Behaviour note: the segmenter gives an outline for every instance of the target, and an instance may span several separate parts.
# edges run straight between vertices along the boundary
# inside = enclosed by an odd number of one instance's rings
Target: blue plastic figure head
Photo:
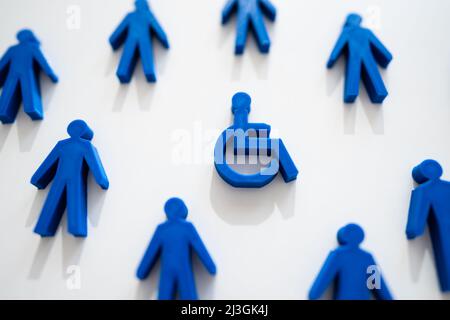
[[[17,33],[17,39],[18,39],[20,43],[27,43],[25,42],[40,44],[39,40],[36,37],[32,31],[28,29],[23,29]]]
[[[251,97],[246,93],[242,92],[238,92],[233,96],[232,101],[232,112],[234,116],[235,127],[236,126],[244,128],[248,125],[248,115],[251,109]]]
[[[149,8],[149,6],[146,0],[136,0],[135,2],[135,6],[137,10],[148,10]]]
[[[188,214],[188,210],[185,204],[181,199],[177,198],[171,198],[165,203],[164,210],[169,221],[170,220],[174,220],[179,219],[184,220],[187,218]]]
[[[439,179],[442,175],[443,174],[443,170],[441,166],[437,161],[433,160],[425,160],[419,165],[414,168],[412,174],[414,180],[419,184],[421,184],[427,182],[431,180],[435,180]]]
[[[251,97],[246,93],[242,92],[238,92],[233,96],[232,101],[232,113],[236,115],[237,113],[244,112],[248,114],[250,111],[251,107]]]
[[[364,233],[363,229],[359,226],[355,224],[348,224],[340,229],[338,232],[337,237],[338,243],[341,245],[354,246],[356,247],[363,242],[364,238]]]
[[[362,17],[359,15],[355,13],[353,13],[348,15],[345,23],[345,27],[356,27],[361,25],[362,21]]]
[[[67,129],[67,131],[70,137],[75,138],[79,138],[91,141],[93,138],[94,133],[93,132],[83,120],[73,120],[69,125]]]

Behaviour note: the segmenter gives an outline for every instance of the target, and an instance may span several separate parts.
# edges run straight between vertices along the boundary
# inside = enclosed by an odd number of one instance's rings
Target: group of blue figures
[[[83,120],[74,120],[67,127],[69,138],[58,142],[30,180],[39,189],[44,189],[53,182],[34,230],[41,237],[50,237],[55,235],[64,212],[67,208],[68,232],[77,237],[87,237],[87,174],[91,171],[98,185],[105,190],[109,188],[109,182],[96,148],[92,145],[93,131]],[[252,98],[247,93],[239,92],[232,98],[232,111],[235,122],[221,134],[214,149],[214,161],[217,172],[224,181],[236,188],[261,188],[271,182],[279,172],[286,183],[297,179],[298,171],[282,140],[270,138],[270,124],[248,122]],[[158,226],[138,268],[137,277],[142,280],[147,277],[158,260],[162,262],[159,299],[198,299],[192,266],[192,255],[196,253],[209,273],[216,274],[216,266],[192,223],[186,221],[188,210],[181,198],[170,198],[163,207],[168,220]],[[417,185],[412,194],[406,233],[408,239],[413,239],[422,235],[428,224],[434,249],[437,271],[442,291],[450,291],[450,182],[441,180],[443,171],[439,163],[433,160],[426,160],[413,169],[412,176]],[[309,295],[309,299],[319,299],[330,285],[334,283],[334,299],[393,299],[383,276],[379,274],[378,282],[371,287],[368,281],[368,269],[377,265],[372,255],[359,247],[365,236],[363,229],[355,224],[348,224],[337,232],[338,248],[330,253],[312,286]],[[0,98],[0,121],[5,124],[14,122],[19,106],[23,102],[24,110],[34,121],[43,119],[39,75],[41,70],[55,83],[59,80],[40,50],[40,43],[32,31],[26,29],[17,34],[19,43],[9,48],[0,61],[0,85],[3,89]],[[361,27],[362,18],[356,14],[350,14],[347,18],[342,31],[326,66],[331,69],[341,55],[345,54],[347,61],[344,95],[344,102],[353,103],[359,94],[359,83],[362,78],[372,103],[382,103],[388,94],[376,64],[386,69],[392,59],[392,55],[370,30]],[[137,60],[141,58],[144,75],[149,82],[156,81],[152,47],[152,36],[156,37],[165,48],[169,48],[168,38],[158,21],[151,11],[146,0],[136,0],[134,11],[128,14],[109,38],[113,50],[124,47],[116,75],[122,84],[130,82]],[[222,12],[222,24],[227,23],[233,13],[237,15],[235,54],[244,53],[247,36],[250,30],[254,33],[259,49],[263,53],[269,53],[270,40],[264,24],[264,15],[273,22],[276,17],[276,10],[269,0],[228,0]],[[266,155],[271,157],[270,163],[255,174],[242,174],[232,168],[226,159],[226,148],[233,141],[233,155]]]

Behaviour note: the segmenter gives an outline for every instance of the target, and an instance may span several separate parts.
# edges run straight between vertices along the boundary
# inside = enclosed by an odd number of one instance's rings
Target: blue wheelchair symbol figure
[[[276,176],[279,171],[286,183],[297,179],[298,171],[285,146],[281,139],[271,139],[270,134],[271,126],[264,123],[248,123],[248,116],[250,112],[251,99],[248,94],[241,92],[234,95],[232,101],[232,111],[234,115],[234,124],[222,132],[216,143],[214,153],[214,160],[216,169],[221,178],[234,187],[243,188],[260,188],[270,183]],[[251,155],[259,156],[263,154],[272,157],[269,164],[261,168],[258,173],[250,174],[242,174],[233,169],[226,161],[226,154],[227,146],[231,141],[233,138],[234,150],[234,155],[242,154],[246,156]]]

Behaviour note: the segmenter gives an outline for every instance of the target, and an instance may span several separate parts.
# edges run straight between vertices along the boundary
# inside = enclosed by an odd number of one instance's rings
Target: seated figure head
[[[348,15],[345,23],[345,27],[355,27],[360,26],[362,21],[362,17],[359,15],[355,13],[352,13]]]
[[[434,160],[429,159],[424,161],[413,169],[412,174],[414,180],[419,184],[421,184],[431,180],[435,180],[439,179],[442,175],[443,174],[443,170],[441,166],[438,162]]]
[[[164,210],[168,219],[169,220],[173,220],[180,219],[184,220],[186,219],[188,214],[188,210],[185,204],[182,199],[176,198],[171,198],[165,203],[164,208]]]
[[[94,133],[93,132],[83,120],[73,120],[69,125],[67,129],[67,131],[70,137],[75,138],[79,138],[91,141],[93,138]]]
[[[20,30],[17,34],[17,39],[18,39],[20,43],[33,43],[37,44],[41,43],[39,41],[31,30],[27,29],[22,29],[24,30]]]
[[[337,238],[339,245],[358,246],[364,239],[364,232],[362,228],[358,225],[356,224],[348,224],[340,229],[337,234]]]
[[[232,110],[233,114],[235,114],[241,112],[249,113],[250,112],[251,98],[247,93],[242,92],[238,92],[233,96],[232,101]]]

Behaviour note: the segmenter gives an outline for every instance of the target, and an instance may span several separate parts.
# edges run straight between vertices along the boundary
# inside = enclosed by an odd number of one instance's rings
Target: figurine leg
[[[430,215],[429,224],[430,234],[432,242],[438,276],[441,289],[444,292],[450,292],[450,252],[448,246],[449,233],[448,231],[450,227],[448,224],[439,224],[443,222],[438,222],[433,211],[433,213]]]
[[[43,111],[39,85],[37,82],[38,80],[36,75],[32,74],[28,76],[21,79],[21,83],[22,95],[24,107],[24,111],[34,120],[39,120],[43,119]]]
[[[248,31],[249,25],[249,18],[245,17],[238,17],[237,30],[236,39],[235,50],[235,54],[239,55],[239,54],[243,54],[245,46],[247,38]]]
[[[159,287],[158,298],[160,300],[171,300],[175,299],[176,281],[175,277],[171,271],[169,275],[168,271],[164,270],[162,265],[161,270],[162,268]]]
[[[117,72],[116,73],[121,83],[129,83],[138,58],[137,43],[134,39],[128,38],[125,44],[122,55]]]
[[[346,70],[345,86],[344,93],[344,103],[353,103],[359,95],[359,88],[361,76],[361,60],[353,58],[350,55],[348,58]]]
[[[19,81],[17,77],[9,77],[6,81],[0,99],[0,120],[3,124],[15,122],[14,121],[21,103],[21,92],[20,85]]]
[[[153,50],[152,48],[151,39],[144,39],[140,41],[139,46],[140,53],[143,70],[145,76],[148,82],[156,82],[156,79],[154,67]]]
[[[382,103],[385,98],[387,97],[388,93],[386,89],[377,66],[373,58],[369,58],[364,61],[363,68],[362,77],[366,87],[366,89],[372,102],[375,103]]]
[[[0,71],[0,87],[1,89],[4,85],[8,77],[9,71],[9,67],[8,67],[1,70]]]
[[[67,186],[67,206],[68,232],[77,237],[87,237],[87,206],[86,183],[72,183]]]
[[[268,53],[270,48],[270,40],[263,20],[261,17],[257,17],[253,16],[251,22],[252,20],[252,26],[254,34],[255,34],[258,45],[260,52],[264,53]]]
[[[194,277],[192,273],[191,273],[184,275],[180,275],[179,287],[179,291],[180,299],[183,300],[197,300],[198,298],[195,283]]]
[[[37,223],[35,227],[34,232],[44,237],[54,236],[63,214],[66,206],[66,201],[65,186],[62,182],[54,181],[51,188],[44,205]]]

